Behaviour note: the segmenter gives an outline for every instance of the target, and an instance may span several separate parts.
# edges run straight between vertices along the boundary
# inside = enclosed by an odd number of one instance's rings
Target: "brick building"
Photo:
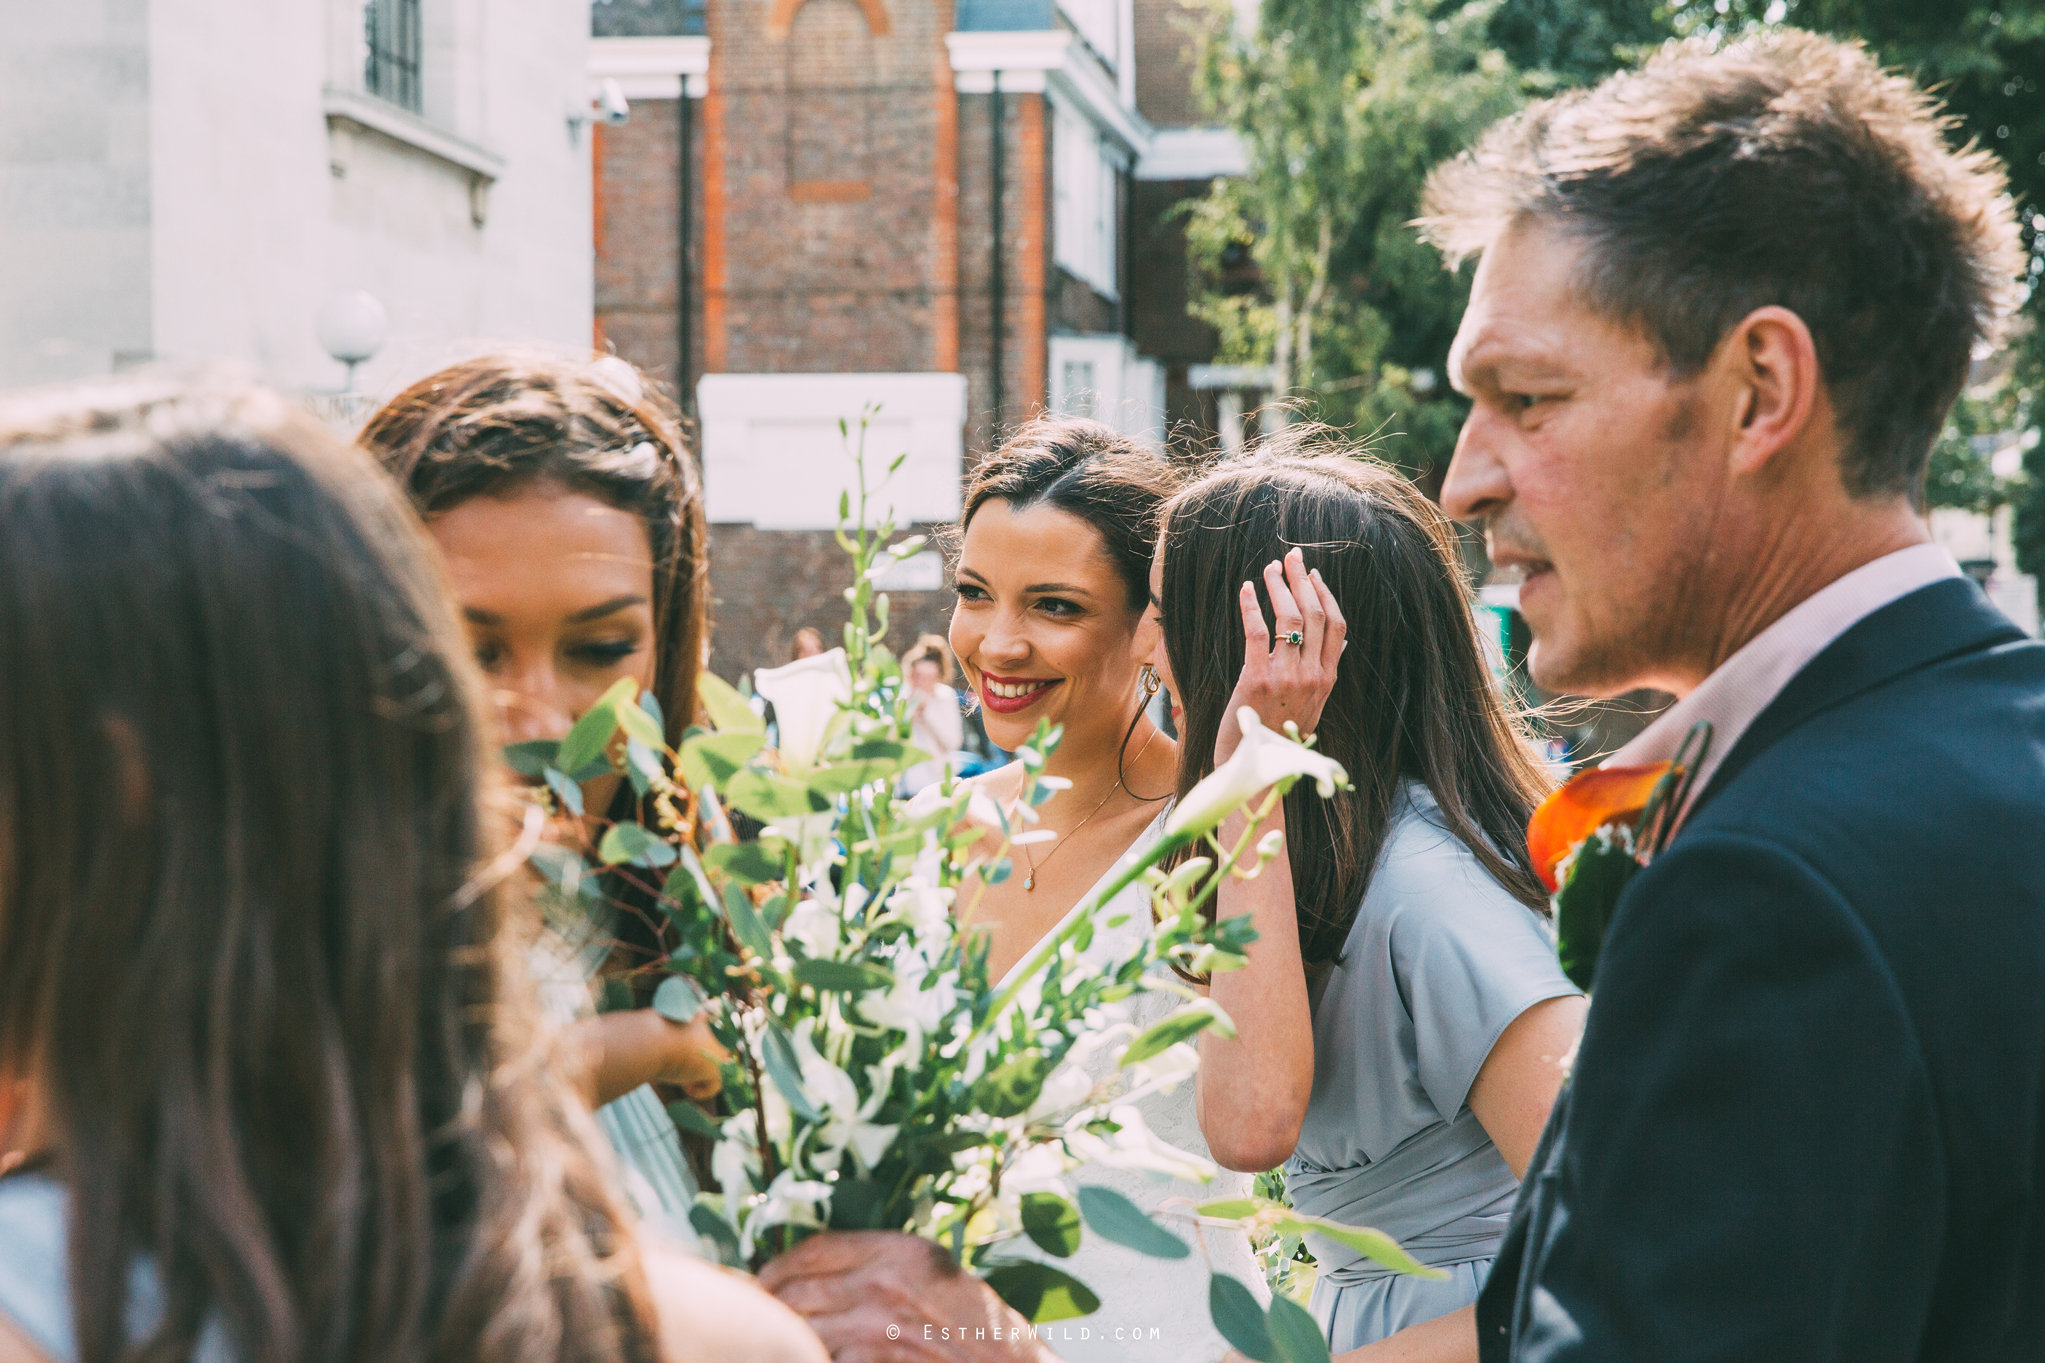
[[[908,456],[882,497],[907,524],[939,526],[956,516],[963,476],[1005,428],[1043,409],[1092,415],[1154,443],[1214,424],[1192,370],[1213,355],[1213,336],[1187,317],[1184,249],[1173,207],[1242,163],[1233,135],[1203,125],[1193,92],[1192,58],[1205,8],[1178,0],[597,0],[591,77],[616,82],[632,106],[628,122],[600,130],[595,157],[596,339],[674,386],[699,422],[718,603],[713,667],[724,675],[784,661],[797,627],[834,631],[843,619],[844,560],[831,540],[840,489],[852,481],[837,425],[877,403],[867,440],[877,469]],[[939,554],[907,559],[889,579],[896,646],[924,630],[942,632],[950,609]]]

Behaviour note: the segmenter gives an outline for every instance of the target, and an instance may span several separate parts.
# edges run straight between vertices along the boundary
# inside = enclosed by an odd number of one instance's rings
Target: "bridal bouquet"
[[[1053,1259],[1070,1257],[1086,1231],[1163,1258],[1191,1254],[1187,1241],[1111,1189],[1069,1186],[1065,1175],[1086,1161],[1205,1181],[1212,1166],[1153,1138],[1133,1101],[1191,1078],[1202,1031],[1233,1035],[1231,1021],[1183,978],[1241,967],[1249,920],[1210,922],[1205,911],[1222,875],[1252,876],[1281,851],[1277,834],[1224,846],[1213,831],[1239,807],[1261,813],[1302,777],[1328,795],[1347,779],[1338,764],[1242,712],[1244,739],[1235,756],[1182,801],[1148,854],[1123,864],[1084,910],[1038,946],[1004,986],[990,978],[985,944],[954,915],[967,877],[998,884],[1011,873],[1008,848],[1056,836],[1033,825],[1062,782],[1042,772],[1059,734],[1045,725],[1017,756],[1026,776],[1019,816],[951,781],[913,802],[895,797],[899,774],[931,757],[909,743],[909,692],[884,638],[889,602],[872,585],[887,567],[921,547],[921,536],[893,542],[894,524],[868,525],[865,463],[858,460],[858,501],[841,497],[839,541],[852,562],[844,646],[755,676],[759,694],[773,705],[777,742],[743,695],[706,673],[700,685],[708,722],[669,751],[657,703],[627,681],[608,694],[560,741],[515,745],[509,760],[544,780],[555,802],[580,814],[578,780],[620,771],[637,791],[642,818],[608,825],[589,858],[556,846],[539,859],[561,907],[597,907],[601,873],[640,886],[666,922],[655,1007],[680,1021],[705,1013],[732,1056],[717,1111],[674,1103],[677,1124],[715,1142],[711,1165],[719,1191],[702,1195],[691,1220],[730,1263],[756,1266],[818,1228],[903,1230],[940,1240],[1026,1318],[1039,1322],[1086,1314],[1100,1306],[1092,1290],[1062,1270],[1003,1251],[1026,1238]],[[1293,1336],[1318,1334],[1299,1306],[1281,1297],[1268,1317],[1245,1286],[1217,1281],[1214,1312],[1224,1334],[1259,1359],[1327,1358]],[[1184,1210],[1208,1223],[1272,1222],[1290,1213],[1247,1200]],[[1127,909],[1104,909],[1129,884],[1148,889],[1148,930],[1127,934]],[[1175,1006],[1141,1030],[1128,1020],[1135,996],[1163,991]],[[1120,956],[1090,950],[1098,931],[1119,928],[1136,944]],[[1381,1236],[1372,1249],[1399,1268],[1418,1267]],[[970,852],[990,825],[1004,835],[993,855]]]

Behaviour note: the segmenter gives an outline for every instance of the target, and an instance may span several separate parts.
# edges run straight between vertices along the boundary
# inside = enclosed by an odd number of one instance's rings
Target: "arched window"
[[[887,31],[886,17],[877,0],[807,0],[792,8],[786,31],[787,176],[791,197],[804,202],[848,202],[867,199],[874,176],[875,126],[882,98],[874,37]],[[776,9],[777,19],[788,0],[781,0]]]

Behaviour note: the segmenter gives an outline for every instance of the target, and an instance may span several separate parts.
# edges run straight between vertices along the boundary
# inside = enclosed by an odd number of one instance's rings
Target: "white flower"
[[[804,774],[814,767],[829,726],[852,696],[851,678],[844,648],[838,648],[776,668],[755,671],[754,688],[774,706],[779,734],[779,748],[786,770],[794,774]]]
[[[1338,784],[1347,786],[1347,774],[1339,763],[1263,726],[1251,707],[1242,707],[1237,713],[1244,737],[1228,761],[1194,787],[1178,806],[1166,824],[1166,835],[1204,831],[1220,823],[1228,814],[1280,779],[1297,776],[1314,779],[1323,798],[1332,794]]]
[[[1107,1167],[1152,1172],[1192,1182],[1206,1183],[1215,1175],[1214,1163],[1168,1144],[1151,1133],[1137,1108],[1131,1104],[1113,1108],[1108,1116],[1122,1128],[1109,1139],[1083,1130],[1072,1132],[1066,1139],[1073,1153],[1083,1160],[1095,1161]]]
[[[824,1223],[818,1207],[831,1196],[831,1185],[822,1181],[796,1179],[792,1170],[783,1170],[775,1179],[760,1202],[751,1210],[740,1238],[740,1257],[748,1260],[752,1254],[755,1236],[769,1226],[782,1224],[820,1228]]]
[[[1003,1197],[1017,1197],[1033,1192],[1051,1192],[1070,1196],[1063,1177],[1076,1163],[1057,1142],[1045,1142],[1028,1146],[1002,1174]]]
[[[937,886],[921,874],[912,874],[903,880],[887,901],[888,910],[899,920],[907,923],[920,934],[949,927],[954,890]]]
[[[1038,1098],[1025,1115],[1026,1123],[1035,1125],[1085,1103],[1095,1089],[1095,1081],[1084,1066],[1069,1061],[1057,1067],[1045,1081]]]
[[[1129,1096],[1133,1097],[1155,1091],[1170,1092],[1177,1084],[1195,1073],[1199,1065],[1199,1054],[1194,1046],[1186,1042],[1177,1042],[1145,1060],[1127,1066],[1131,1088]]]
[[[782,926],[783,938],[801,943],[807,956],[815,958],[834,957],[843,939],[843,926],[838,912],[820,896],[805,898],[798,902]]]
[[[765,826],[761,835],[780,838],[794,845],[797,850],[798,866],[812,868],[829,859],[833,852],[838,814],[828,810],[800,816],[782,818]]]
[[[872,991],[859,996],[856,1007],[871,1023],[908,1034],[905,1048],[911,1056],[920,1056],[925,1036],[937,1031],[959,1001],[951,973],[938,978],[928,989],[921,987],[930,972],[927,960],[919,952],[902,952],[896,959],[896,981],[887,992]]]

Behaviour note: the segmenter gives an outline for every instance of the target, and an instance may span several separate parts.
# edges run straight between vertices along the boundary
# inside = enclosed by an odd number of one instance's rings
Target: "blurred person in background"
[[[942,780],[948,765],[956,770],[966,755],[959,752],[965,737],[961,695],[949,684],[955,675],[950,649],[942,637],[926,634],[905,654],[902,663],[914,745],[931,755],[931,760],[916,765],[903,774],[900,792],[907,797]]]
[[[485,801],[498,788],[490,707],[427,539],[376,467],[277,395],[230,381],[133,376],[0,401],[0,779],[0,1192],[0,1358],[10,1363],[108,1363],[135,1357],[226,1363],[612,1363],[625,1360],[823,1359],[818,1341],[749,1282],[679,1253],[640,1231],[609,1190],[602,1144],[546,1044],[523,954],[533,930],[515,871],[522,857]]]

